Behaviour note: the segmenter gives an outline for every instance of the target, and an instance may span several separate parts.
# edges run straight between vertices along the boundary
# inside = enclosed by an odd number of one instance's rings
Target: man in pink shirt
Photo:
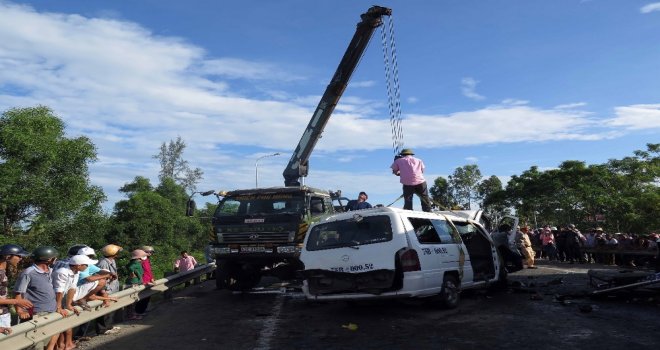
[[[174,266],[175,271],[180,272],[184,272],[189,271],[194,269],[197,264],[197,262],[195,258],[187,253],[187,251],[182,251],[181,253],[181,257],[175,261]]]
[[[174,262],[174,268],[175,272],[184,272],[189,271],[194,269],[197,264],[197,262],[195,258],[187,253],[187,251],[181,251],[181,257]],[[190,285],[190,281],[185,281],[185,287],[188,287]]]
[[[423,174],[425,167],[423,161],[414,157],[414,152],[410,149],[403,149],[398,157],[391,166],[392,173],[400,177],[400,181],[403,185],[404,209],[409,210],[413,210],[413,195],[416,194],[420,197],[421,201],[422,210],[426,212],[431,212],[431,202],[428,193],[427,184]]]

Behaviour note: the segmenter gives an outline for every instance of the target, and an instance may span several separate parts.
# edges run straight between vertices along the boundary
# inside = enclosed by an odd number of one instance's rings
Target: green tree
[[[626,157],[620,160],[609,160],[605,166],[611,175],[601,181],[608,194],[613,197],[605,211],[607,225],[614,230],[620,231],[648,232],[652,230],[657,230],[660,225],[660,218],[657,211],[660,195],[660,189],[658,185],[660,181],[660,144],[647,144],[647,151],[635,151],[633,157]]]
[[[179,208],[182,213],[185,213],[186,205],[189,197],[186,193],[184,187],[175,183],[173,179],[169,178],[164,178],[155,190],[155,191],[163,197],[169,200],[175,208]]]
[[[108,240],[133,249],[146,245],[155,246],[157,253],[152,260],[155,273],[160,277],[166,271],[170,271],[173,262],[182,250],[195,251],[201,251],[208,241],[208,231],[198,218],[189,218],[185,216],[185,193],[183,187],[174,183],[171,179],[167,179],[159,187],[154,189],[147,178],[137,176],[132,183],[126,184],[119,190],[126,195],[127,199],[119,201],[115,205],[112,217],[112,228],[108,236]]]
[[[198,168],[191,169],[187,160],[183,159],[183,153],[186,147],[185,143],[179,135],[176,140],[170,140],[169,144],[163,142],[160,148],[160,152],[152,157],[159,160],[161,165],[159,176],[161,183],[166,179],[172,179],[186,190],[193,192],[196,188],[196,184],[203,178],[203,171]]]
[[[48,107],[40,107],[11,109],[3,113],[0,119],[0,197],[2,201],[0,205],[0,214],[3,220],[3,234],[10,235],[17,231],[30,230],[37,221],[41,226],[48,222],[73,217],[85,206],[103,196],[99,189],[90,185],[89,180],[88,163],[96,160],[95,147],[87,137],[66,138],[64,124]]]
[[[453,196],[460,205],[467,209],[471,209],[471,205],[473,201],[477,196],[477,184],[481,181],[482,175],[477,165],[472,164],[457,168],[456,168],[453,174],[449,176],[449,180],[450,190],[453,194]]]
[[[481,181],[477,186],[477,197],[481,208],[488,217],[497,218],[510,214],[507,209],[507,204],[505,200],[503,186],[501,180],[496,176],[494,175]]]
[[[634,156],[610,160],[605,164],[586,165],[583,161],[563,161],[558,168],[540,172],[535,165],[520,175],[514,175],[508,183],[505,191],[506,199],[524,221],[535,219],[540,223],[558,225],[574,223],[584,229],[602,226],[612,231],[649,232],[660,227],[660,221],[657,210],[660,196],[659,182],[660,178],[660,160],[658,156],[660,148],[659,144],[647,144],[647,151],[635,151]]]
[[[445,178],[441,177],[437,177],[434,181],[434,185],[429,190],[431,198],[436,202],[446,208],[453,208],[455,204],[455,201],[449,189],[449,183]]]

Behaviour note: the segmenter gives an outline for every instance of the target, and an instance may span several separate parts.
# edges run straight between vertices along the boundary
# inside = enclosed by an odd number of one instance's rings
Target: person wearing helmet
[[[112,277],[106,285],[104,290],[110,295],[119,291],[120,287],[117,272],[118,271],[117,267],[116,258],[123,249],[122,247],[114,244],[108,244],[101,249],[103,257],[99,261],[97,265],[100,269],[110,271]],[[113,329],[112,324],[115,312],[111,312],[96,319],[96,334],[106,334]]]
[[[34,264],[22,271],[17,280],[14,290],[16,299],[25,299],[29,301],[33,304],[33,308],[21,307],[17,307],[17,311],[18,315],[21,320],[28,320],[36,316],[44,316],[57,310],[56,297],[51,277],[52,271],[51,267],[58,257],[58,253],[55,248],[47,246],[42,246],[35,249],[32,254]],[[54,349],[59,335],[56,334],[50,338],[47,347],[48,350]]]
[[[15,269],[20,261],[25,257],[29,255],[29,252],[25,251],[21,246],[13,244],[7,244],[0,246],[0,334],[11,334],[11,316],[9,308],[9,305],[16,305],[16,307],[25,308],[30,308],[34,306],[29,300],[23,299],[17,299],[9,298],[9,286],[7,270],[11,267]]]
[[[154,247],[146,245],[139,248],[146,253],[147,256],[146,259],[142,259],[141,262],[144,273],[142,277],[142,283],[146,286],[151,286],[155,281],[152,270],[150,258],[155,252]],[[144,317],[150,301],[150,297],[148,297],[137,301],[135,307],[135,311],[137,316]]]

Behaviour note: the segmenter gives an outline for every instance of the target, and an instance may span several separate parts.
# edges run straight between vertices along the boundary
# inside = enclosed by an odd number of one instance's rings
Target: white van
[[[457,306],[461,289],[485,287],[506,278],[506,270],[488,233],[479,223],[462,216],[449,213],[430,213],[383,207],[332,215],[311,226],[307,232],[300,258],[305,265],[303,291],[308,299],[319,300],[355,300],[381,298],[438,296],[443,305],[450,308]]]

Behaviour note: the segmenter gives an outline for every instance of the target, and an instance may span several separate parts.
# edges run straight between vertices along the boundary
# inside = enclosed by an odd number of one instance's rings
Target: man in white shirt
[[[67,318],[71,313],[63,311],[65,310],[78,314],[80,312],[72,306],[77,290],[77,286],[79,279],[80,272],[85,270],[89,265],[93,265],[95,261],[84,255],[75,255],[68,260],[68,265],[62,265],[52,272],[52,279],[53,287],[55,291],[57,307],[57,311]],[[74,347],[73,336],[72,329],[68,329],[59,336],[58,343],[58,348],[63,349],[70,349]]]

